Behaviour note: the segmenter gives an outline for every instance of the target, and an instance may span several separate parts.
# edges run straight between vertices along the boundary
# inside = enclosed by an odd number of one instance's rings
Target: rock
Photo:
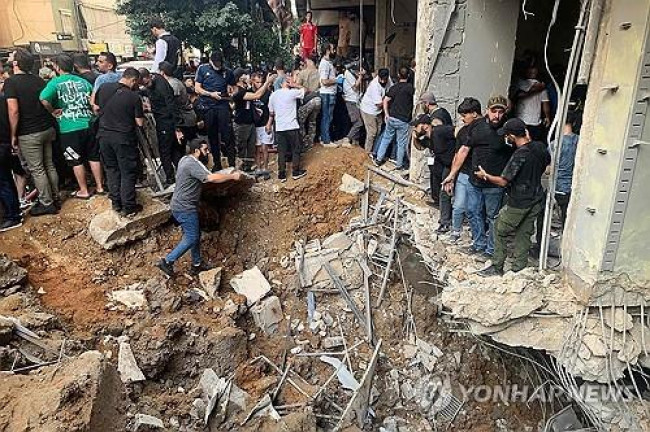
[[[38,312],[28,312],[19,316],[20,323],[31,330],[35,331],[38,330],[49,330],[56,329],[60,328],[60,324],[58,320],[54,315],[46,313]]]
[[[410,359],[415,357],[417,353],[418,349],[416,345],[414,345],[407,344],[403,346],[403,354],[405,358]]]
[[[144,291],[136,289],[131,289],[133,285],[126,289],[120,290],[115,290],[109,294],[109,299],[113,302],[121,304],[125,306],[129,309],[135,309],[142,310],[146,308],[148,304],[145,296]],[[134,285],[139,286],[139,284],[134,284]]]
[[[303,347],[301,346],[297,346],[293,348],[289,351],[294,355],[300,354],[303,350]]]
[[[14,262],[5,254],[0,254],[0,291],[7,289],[20,284],[27,278],[27,271],[23,268],[19,266]],[[5,292],[4,295],[11,295]]]
[[[230,402],[243,411],[246,411],[249,403],[250,395],[235,384],[233,382],[230,392]]]
[[[250,311],[257,326],[261,329],[268,335],[276,333],[278,329],[278,325],[282,320],[283,316],[281,304],[279,298],[276,296],[272,296],[263,300],[251,307]]]
[[[164,425],[162,421],[156,417],[144,414],[136,414],[134,428],[134,432],[144,432],[152,430],[160,429],[164,429]]]
[[[613,322],[612,319],[611,309],[603,311],[604,319],[605,323],[611,328],[613,327],[616,331],[622,332],[631,329],[633,326],[633,319],[631,315],[627,313],[621,308],[615,308],[614,313]]]
[[[122,342],[119,347],[118,360],[118,372],[120,373],[120,377],[123,383],[127,384],[135,382],[145,381],[146,379],[144,375],[138,366],[130,346],[127,342]]]
[[[216,299],[220,287],[222,272],[222,267],[218,267],[205,271],[199,273],[199,281],[203,289],[208,295],[211,299]]]
[[[333,234],[327,238],[322,242],[322,247],[325,249],[335,249],[344,250],[349,248],[353,243],[351,239],[347,235],[345,232],[339,232],[334,234]]]
[[[144,238],[155,229],[169,220],[171,212],[169,206],[158,200],[154,199],[147,192],[140,192],[138,195],[138,201],[144,206],[143,211],[132,218],[121,217],[119,214],[112,210],[107,210],[93,217],[89,226],[89,233],[91,237],[105,249],[111,249]]]
[[[237,367],[244,363],[247,359],[247,336],[241,329],[234,327],[227,327],[215,333],[209,337],[211,348],[207,355],[217,363],[214,367],[216,373],[220,376],[226,376],[234,372]]]
[[[346,173],[342,177],[342,182],[339,188],[342,192],[354,195],[358,195],[365,190],[365,186],[363,182],[353,177]]]
[[[253,267],[251,270],[247,270],[231,279],[230,283],[233,289],[239,294],[244,295],[247,299],[248,306],[251,306],[257,302],[267,294],[271,290],[271,286],[261,272],[258,267]]]
[[[197,398],[192,403],[192,407],[190,410],[190,415],[193,419],[198,420],[204,418],[207,405],[203,399]]]
[[[11,340],[13,336],[14,321],[5,317],[0,316],[0,345],[7,345]]]
[[[335,336],[331,337],[327,337],[323,339],[321,343],[323,348],[326,349],[331,349],[344,346],[344,338],[340,336]]]

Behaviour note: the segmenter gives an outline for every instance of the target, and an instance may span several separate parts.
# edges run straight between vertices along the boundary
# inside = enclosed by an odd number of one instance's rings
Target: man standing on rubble
[[[381,130],[383,123],[382,106],[383,108],[383,99],[387,90],[392,86],[389,70],[384,68],[379,70],[376,77],[370,83],[361,101],[360,106],[361,117],[366,131],[365,150],[369,155],[373,153],[373,149],[375,141]]]
[[[472,169],[475,173],[481,165],[490,175],[498,175],[502,172],[512,153],[512,149],[497,132],[501,125],[508,103],[507,99],[502,96],[494,96],[488,100],[488,109],[484,118],[477,119],[472,125],[468,133],[468,138],[462,149],[464,156],[459,153],[452,166],[452,170],[442,184],[451,184],[461,167],[469,151],[472,151]],[[497,216],[502,204],[504,189],[472,174],[468,186],[467,213],[472,231],[473,245],[466,251],[471,254],[483,254],[490,258],[494,252],[494,229]],[[488,227],[487,234],[485,229],[486,223]]]
[[[551,163],[551,157],[544,143],[537,141],[532,141],[524,123],[521,119],[516,118],[507,121],[503,127],[498,130],[498,135],[503,137],[517,148],[500,175],[492,175],[488,173],[479,165],[475,174],[477,178],[507,190],[507,200],[506,204],[499,213],[496,224],[495,237],[495,247],[492,265],[479,273],[484,276],[502,275],[507,252],[507,241],[510,236],[514,236],[513,259],[512,271],[517,272],[522,270],[526,267],[535,221],[543,210],[544,200],[544,191],[541,184],[541,178],[546,168]]]
[[[157,267],[170,277],[174,277],[174,263],[190,249],[192,259],[191,274],[195,275],[209,268],[201,259],[200,244],[200,228],[198,210],[202,187],[202,183],[223,183],[229,181],[239,181],[243,177],[239,171],[228,174],[218,173],[211,173],[205,165],[207,163],[210,150],[206,141],[198,138],[188,143],[189,153],[180,160],[177,171],[176,180],[176,185],[171,202],[171,210],[175,220],[180,224],[183,234],[181,242],[165,257],[157,263]]]

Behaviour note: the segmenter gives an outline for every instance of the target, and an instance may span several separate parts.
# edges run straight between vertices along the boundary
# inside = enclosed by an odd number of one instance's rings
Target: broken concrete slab
[[[135,284],[122,290],[116,290],[108,294],[110,301],[126,306],[129,309],[135,309],[142,310],[146,308],[148,304],[143,290],[135,289],[132,288],[137,287],[141,284]]]
[[[271,335],[277,332],[279,323],[282,321],[283,315],[280,299],[276,296],[272,296],[258,302],[258,303],[251,307],[250,311],[257,326],[264,331],[267,335]]]
[[[164,424],[162,420],[156,417],[149,415],[139,413],[135,415],[135,419],[133,431],[136,432],[146,432],[160,429],[164,429]]]
[[[365,183],[353,177],[346,173],[342,177],[341,184],[338,189],[342,192],[354,195],[358,195],[365,191]]]
[[[333,336],[331,337],[327,337],[322,340],[321,344],[324,349],[331,349],[338,348],[344,346],[345,342],[344,338],[341,336]]]
[[[122,217],[113,210],[107,210],[93,217],[91,220],[88,231],[91,237],[105,249],[111,249],[146,237],[150,232],[168,221],[171,214],[169,206],[161,201],[153,198],[148,193],[140,192],[138,195],[138,200],[143,206],[143,211],[131,218]]]
[[[0,254],[0,291],[11,288],[16,285],[20,285],[27,277],[27,271],[23,268],[19,266],[6,255],[4,254]]]
[[[343,250],[347,249],[352,246],[353,242],[348,236],[345,232],[338,232],[326,238],[322,243],[322,247],[325,249],[336,249]]]
[[[539,318],[535,317],[528,317],[525,319],[516,321],[506,328],[490,335],[496,341],[507,345],[528,347],[549,352],[559,352],[568,335],[572,328],[572,323],[570,319],[558,317]]]
[[[207,200],[214,198],[221,198],[231,196],[239,196],[244,194],[249,191],[256,182],[255,178],[242,172],[242,178],[238,181],[229,181],[221,183],[217,183],[207,182],[202,184],[202,197]],[[229,174],[234,172],[234,168],[227,168],[225,169],[218,172],[220,173]]]
[[[223,267],[219,267],[204,271],[199,273],[199,281],[203,289],[211,299],[216,299],[220,287]]]
[[[230,394],[231,382],[220,377],[210,368],[205,370],[201,377],[199,384],[206,406],[203,418],[205,425],[209,423],[211,414],[219,403],[219,409],[216,415],[216,421],[219,425],[224,419]]]
[[[628,330],[632,328],[633,324],[633,320],[632,316],[624,311],[623,308],[614,308],[614,315],[612,318],[611,308],[603,311],[604,320],[606,325],[614,329],[619,332],[623,332]]]
[[[272,289],[269,283],[257,266],[256,266],[251,269],[243,272],[233,277],[230,281],[232,288],[239,294],[244,295],[247,299],[248,306],[251,306],[256,303],[266,295]]]
[[[118,359],[118,372],[123,383],[127,384],[137,382],[145,381],[146,378],[138,366],[135,358],[130,346],[127,342],[121,342],[119,346]]]

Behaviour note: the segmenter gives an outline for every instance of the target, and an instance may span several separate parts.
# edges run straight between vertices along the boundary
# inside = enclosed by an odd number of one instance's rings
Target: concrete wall
[[[389,68],[394,76],[401,65],[407,63],[415,56],[416,24],[418,12],[418,0],[394,0],[394,10],[392,0],[376,0],[375,56],[375,68],[385,67]],[[383,44],[391,34],[396,34],[391,44]]]
[[[584,121],[574,175],[573,195],[563,241],[563,251],[565,270],[574,279],[575,285],[583,295],[588,296],[592,285],[600,278],[610,276],[601,272],[601,266],[612,215],[624,148],[637,88],[637,84],[649,24],[650,0],[608,0],[604,11],[585,109]],[[650,163],[647,153],[650,149],[646,146],[639,150],[640,159],[637,164],[614,273],[626,272],[637,281],[650,280],[650,248],[646,245],[650,231],[650,203],[647,192]],[[618,91],[612,92],[602,89],[612,84],[619,85]],[[631,27],[625,31],[620,25],[623,21],[631,23]]]

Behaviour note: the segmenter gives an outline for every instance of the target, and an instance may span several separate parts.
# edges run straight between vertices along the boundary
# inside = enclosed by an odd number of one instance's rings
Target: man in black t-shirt
[[[274,144],[274,140],[273,133],[267,133],[266,126],[270,115],[268,106],[271,94],[270,89],[267,89],[261,97],[254,101],[254,118],[256,133],[256,150],[255,161],[257,168],[255,175],[266,180],[271,178],[268,167],[269,151],[269,147]],[[255,91],[259,90],[264,84],[264,80],[261,73],[257,72],[251,75],[252,86]]]
[[[499,136],[503,136],[517,148],[500,175],[491,175],[480,164],[475,174],[481,180],[507,189],[507,202],[498,215],[495,234],[495,248],[492,266],[480,272],[484,276],[502,275],[507,252],[507,242],[509,237],[514,235],[513,260],[512,270],[517,273],[526,267],[528,260],[528,254],[531,244],[531,237],[534,232],[534,225],[538,215],[543,211],[544,192],[541,182],[541,178],[546,168],[551,163],[551,158],[545,144],[531,140],[525,124],[522,120],[517,118],[509,120],[498,132]]]
[[[504,96],[494,96],[488,102],[488,108],[485,117],[475,119],[469,128],[466,143],[462,146],[467,148],[461,153],[465,156],[460,158],[461,152],[449,175],[443,183],[447,184],[451,183],[471,150],[472,171],[476,171],[480,164],[490,174],[496,175],[500,174],[512,153],[512,148],[496,133],[502,123],[508,102]],[[491,257],[494,252],[494,225],[499,211],[502,205],[503,193],[502,188],[478,178],[472,174],[467,188],[467,205],[466,210],[472,231],[473,245],[468,249],[468,253],[481,253]],[[487,222],[488,227],[487,234],[485,228]]]
[[[236,141],[236,147],[238,156],[241,161],[241,170],[245,172],[251,172],[255,158],[256,138],[256,133],[254,117],[254,102],[265,94],[274,79],[274,75],[269,75],[265,83],[255,91],[249,88],[249,84],[250,76],[246,70],[238,67],[234,72],[235,88],[232,98],[234,105],[234,133]]]
[[[83,53],[77,53],[73,55],[73,59],[75,74],[82,77],[92,84],[94,84],[98,75],[97,72],[91,69],[87,54]]]
[[[127,68],[118,82],[105,84],[97,91],[96,102],[100,109],[99,132],[100,149],[103,163],[106,172],[110,198],[113,210],[124,216],[132,216],[141,211],[143,206],[137,204],[135,186],[138,174],[138,160],[139,156],[136,130],[144,124],[144,112],[141,98],[136,91],[140,76],[139,72],[134,68]]]
[[[0,232],[2,232],[22,226],[22,215],[20,209],[20,204],[16,186],[12,171],[12,166],[13,150],[11,146],[11,140],[8,111],[6,99],[3,92],[4,82],[2,77],[0,77],[0,203],[4,210],[0,224]]]
[[[407,170],[407,147],[409,143],[409,124],[412,117],[414,89],[413,85],[407,82],[409,75],[409,69],[403,66],[399,71],[399,82],[390,88],[385,96],[383,104],[386,126],[383,136],[378,148],[377,154],[376,165],[379,166],[385,162],[389,145],[396,137],[397,145],[397,170]]]

